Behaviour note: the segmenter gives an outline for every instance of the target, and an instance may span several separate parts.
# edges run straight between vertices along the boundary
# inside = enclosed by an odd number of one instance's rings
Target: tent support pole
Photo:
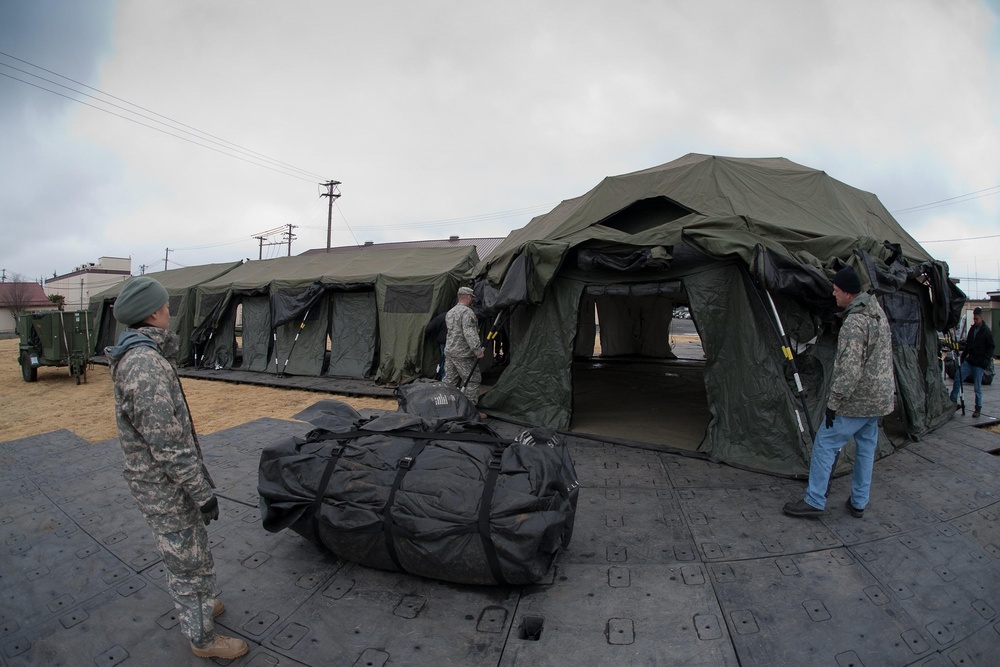
[[[285,362],[277,376],[279,378],[283,377],[283,372],[290,360],[291,355],[302,331],[305,328],[308,317],[311,312],[311,306],[307,310],[301,322],[291,345]],[[276,351],[276,371],[277,369],[277,347],[275,343]]]
[[[815,440],[815,431],[811,422],[805,391],[791,350],[790,341],[783,328],[782,323],[774,302],[768,290],[764,289],[764,292],[767,296],[776,325],[783,354],[787,361],[792,371],[798,394],[801,403],[811,440]]]
[[[276,372],[276,376],[280,378],[282,376],[279,370],[278,361],[277,331],[277,327],[272,329],[273,345],[275,354],[275,358],[274,360]]]

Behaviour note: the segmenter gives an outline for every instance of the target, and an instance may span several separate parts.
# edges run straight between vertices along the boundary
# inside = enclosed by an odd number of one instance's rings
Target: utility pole
[[[272,246],[286,243],[287,236],[288,252],[290,256],[291,242],[295,237],[291,230],[297,226],[289,224],[283,226],[264,231],[252,236],[252,238],[257,239],[260,247],[259,254],[259,259],[263,259],[263,249],[264,245]],[[269,238],[280,233],[282,234],[282,240],[278,241],[268,241]]]
[[[166,248],[166,251],[164,261],[164,271],[166,271],[168,262],[169,253],[172,249]]]
[[[142,264],[139,266],[140,270],[140,275],[144,275],[147,265],[143,264]]]
[[[296,237],[292,232],[293,229],[297,227],[297,226],[290,224],[286,224],[287,232],[284,233],[284,235],[287,239],[287,246],[288,248],[287,253],[289,257],[291,254],[291,243]]]
[[[333,179],[319,185],[327,188],[327,192],[321,193],[320,197],[329,197],[328,208],[328,219],[327,242],[326,248],[328,253],[331,247],[332,219],[332,207],[335,199],[339,198],[342,195],[337,187],[342,183]]]

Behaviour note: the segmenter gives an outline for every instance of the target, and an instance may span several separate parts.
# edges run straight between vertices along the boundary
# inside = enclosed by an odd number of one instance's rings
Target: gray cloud
[[[32,58],[56,71],[71,59],[99,68],[86,81],[138,104],[321,176],[344,181],[335,216],[334,243],[504,234],[561,200],[579,195],[607,175],[647,168],[690,152],[787,157],[878,195],[892,211],[1000,184],[1000,108],[998,16],[986,0],[854,2],[678,2],[434,3],[194,2],[108,4],[89,43],[59,40],[60,29],[48,25]],[[14,208],[43,220],[74,218],[86,232],[76,244],[50,243],[46,261],[62,258],[64,270],[102,254],[133,256],[137,263],[162,258],[165,246],[180,249],[170,256],[185,265],[257,255],[252,234],[284,224],[299,224],[294,252],[325,244],[326,210],[313,182],[275,173],[84,107],[59,104],[57,118],[23,115],[17,122],[53,142],[45,151],[25,144],[19,154],[40,153],[25,179],[23,200],[0,204],[3,225]],[[899,217],[918,240],[940,238],[941,227],[966,235],[997,233],[1000,195]],[[962,251],[954,244],[929,245],[928,250],[956,264],[981,255],[1000,256],[1000,243],[981,241]],[[71,200],[45,202],[43,181],[53,174],[79,184]],[[0,250],[0,262],[34,275],[38,260],[23,246]],[[37,96],[0,80],[4,98]],[[16,171],[18,165],[3,157],[1,173]]]

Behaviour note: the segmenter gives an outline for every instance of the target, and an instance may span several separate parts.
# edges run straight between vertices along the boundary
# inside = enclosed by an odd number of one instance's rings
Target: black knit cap
[[[861,292],[861,285],[860,280],[855,270],[850,266],[845,266],[834,275],[833,284],[845,292],[851,294],[857,294]]]

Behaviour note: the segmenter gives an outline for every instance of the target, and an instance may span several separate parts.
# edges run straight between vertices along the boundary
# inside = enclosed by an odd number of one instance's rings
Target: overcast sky
[[[648,0],[351,2],[315,0],[172,0],[168,2],[0,0],[0,268],[38,280],[105,256],[132,257],[133,273],[163,270],[168,247],[170,268],[259,256],[258,234],[288,224],[296,225],[292,254],[327,245],[327,199],[319,197],[318,181],[342,180],[333,216],[333,245],[448,237],[503,236],[561,201],[585,193],[604,177],[660,165],[690,152],[743,157],[783,156],[877,195],[907,231],[938,259],[946,260],[970,297],[1000,289],[1000,6],[999,0]],[[264,257],[284,255],[287,246],[265,246]]]

